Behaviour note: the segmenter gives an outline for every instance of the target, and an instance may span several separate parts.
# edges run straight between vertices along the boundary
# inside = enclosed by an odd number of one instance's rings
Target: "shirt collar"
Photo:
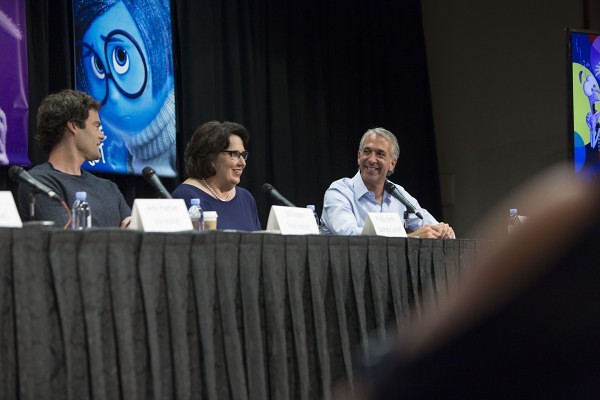
[[[355,197],[356,201],[360,200],[370,192],[372,194],[369,196],[374,202],[374,194],[367,189],[362,178],[359,170],[352,179],[354,190]],[[384,190],[383,201],[387,204],[389,204],[391,200],[391,195]]]

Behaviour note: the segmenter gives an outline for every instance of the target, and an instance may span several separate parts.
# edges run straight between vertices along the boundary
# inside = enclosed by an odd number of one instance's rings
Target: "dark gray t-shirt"
[[[114,182],[100,178],[82,169],[80,176],[67,174],[57,170],[48,162],[34,167],[28,171],[32,176],[51,188],[65,201],[67,206],[71,207],[75,199],[75,193],[79,191],[87,191],[87,198],[90,205],[92,217],[92,227],[119,227],[122,220],[131,215],[131,210]],[[54,221],[57,227],[63,227],[69,218],[67,210],[57,202],[40,193],[35,193],[35,215],[34,220],[44,220]],[[31,188],[27,185],[20,184],[18,190],[18,209],[23,221],[31,221],[29,209]]]

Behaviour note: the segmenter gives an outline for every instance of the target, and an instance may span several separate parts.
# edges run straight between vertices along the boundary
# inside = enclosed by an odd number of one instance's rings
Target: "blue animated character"
[[[78,89],[85,91],[102,103],[100,114],[105,135],[112,140],[103,150],[103,158],[99,161],[108,163],[111,171],[140,174],[144,166],[152,166],[160,176],[176,177],[176,140],[174,86],[172,52],[170,12],[169,0],[74,0],[75,33],[77,42],[77,69],[76,84]]]
[[[582,84],[584,93],[588,99],[590,110],[586,116],[586,122],[590,131],[590,147],[600,152],[600,146],[597,145],[600,138],[600,111],[596,108],[597,104],[600,100],[600,90],[597,79],[600,75],[600,38],[596,38],[591,45],[589,52],[589,63],[588,67],[593,75],[589,75],[585,77],[585,81],[584,82],[580,73],[579,79]]]
[[[600,90],[597,82],[594,76],[590,75],[582,82],[583,91],[588,99],[590,110],[586,115],[586,123],[590,132],[590,147],[593,149],[598,149],[598,141],[600,137],[600,130],[599,126],[600,112],[596,111],[596,103],[600,100],[599,96]]]

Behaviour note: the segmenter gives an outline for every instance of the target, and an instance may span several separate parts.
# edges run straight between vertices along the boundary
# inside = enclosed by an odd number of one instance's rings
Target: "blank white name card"
[[[285,235],[319,234],[319,230],[312,210],[307,208],[294,207],[278,206],[275,205],[271,207],[267,225],[267,231],[277,231]]]
[[[0,227],[13,227],[22,228],[22,222],[18,213],[16,205],[11,191],[0,191]]]
[[[135,199],[133,204],[132,219],[128,229],[133,229],[142,230],[148,232],[171,232],[192,230],[193,228],[186,205],[183,199]]]
[[[392,237],[407,237],[402,221],[398,213],[368,213],[362,233],[364,235],[374,235]]]

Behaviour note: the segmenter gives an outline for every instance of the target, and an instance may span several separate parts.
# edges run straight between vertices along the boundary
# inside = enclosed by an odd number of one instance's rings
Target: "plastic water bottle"
[[[196,198],[192,198],[190,201],[190,207],[188,210],[189,214],[192,224],[194,230],[204,230],[204,222],[203,211],[201,205],[200,199]]]
[[[76,200],[74,202],[72,206],[72,226],[71,224],[73,230],[81,230],[93,227],[92,226],[92,222],[91,209],[89,204],[87,200],[87,192],[76,192],[75,196]]]
[[[310,204],[305,207],[308,208],[312,210],[314,217],[316,221],[317,226],[319,229],[320,232],[320,219],[316,211],[315,205]]]
[[[518,216],[518,210],[515,208],[511,208],[509,210],[508,225],[507,223],[508,229],[508,233],[510,234],[513,230],[515,226],[520,224],[520,222]]]

